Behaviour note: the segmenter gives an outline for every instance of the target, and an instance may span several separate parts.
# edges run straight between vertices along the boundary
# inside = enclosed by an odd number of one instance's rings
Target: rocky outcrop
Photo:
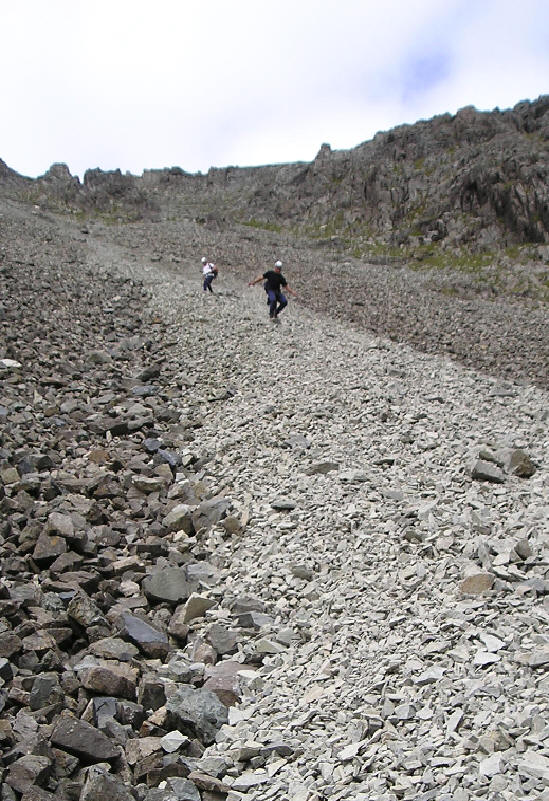
[[[99,169],[87,170],[84,176],[84,184],[81,199],[82,204],[88,209],[121,214],[124,219],[140,219],[144,216],[151,216],[155,208],[155,203],[140,186],[134,177],[128,174],[122,175],[120,169],[106,172]]]
[[[445,114],[426,121],[400,126],[348,151],[332,151],[328,144],[323,144],[314,162],[252,168],[211,169],[207,176],[190,177],[169,171],[151,171],[142,178],[147,187],[165,188],[163,202],[169,205],[189,200],[188,193],[192,190],[194,200],[215,208],[222,214],[306,232],[319,237],[340,234],[356,249],[367,250],[377,243],[391,245],[441,243],[446,247],[499,248],[504,244],[549,242],[549,95],[530,103],[522,102],[509,111],[480,112],[469,106],[454,115]]]
[[[0,185],[2,192],[2,196],[20,196],[26,188],[30,187],[33,183],[32,179],[21,176],[15,171],[7,166],[5,162],[0,157]]]
[[[206,175],[190,175],[179,167],[145,171],[141,178],[116,171],[87,170],[82,186],[64,165],[56,165],[33,183],[37,201],[45,206],[55,202],[124,219],[189,217],[199,219],[243,221],[253,226],[289,230],[329,241],[334,235],[357,255],[371,256],[382,246],[385,259],[389,248],[409,252],[425,246],[448,250],[465,247],[474,250],[498,250],[516,244],[543,244],[549,242],[549,95],[532,102],[522,102],[507,111],[478,112],[474,107],[462,108],[456,115],[445,114],[415,124],[398,126],[350,150],[334,151],[324,143],[313,162],[253,167],[212,168]],[[15,173],[0,169],[0,183],[10,183],[12,192],[30,191],[29,178],[23,186],[14,184]]]
[[[53,164],[45,174],[34,180],[20,176],[0,161],[0,193],[2,197],[34,203],[44,209],[56,210],[83,211],[93,214],[99,214],[108,219],[124,221],[149,218],[155,215],[156,205],[152,196],[148,196],[135,177],[128,174],[122,175],[121,170],[103,171],[99,169],[87,170],[82,184],[78,177],[72,175],[66,164],[62,163]]]

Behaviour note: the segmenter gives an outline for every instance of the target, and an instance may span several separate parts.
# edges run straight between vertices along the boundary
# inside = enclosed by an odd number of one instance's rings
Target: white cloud
[[[67,161],[72,172],[82,175],[87,167],[129,170],[139,175],[144,168],[178,165],[189,171],[206,170],[211,166],[244,165],[312,159],[325,140],[335,148],[349,148],[372,137],[375,132],[471,104],[483,109],[502,108],[549,91],[549,9],[545,0],[523,0],[520,7],[508,0],[367,0],[257,2],[253,0],[212,0],[207,4],[193,0],[157,0],[154,5],[142,0],[20,0],[2,9],[3,45],[0,55],[0,91],[5,122],[0,133],[0,157],[22,174],[39,175],[55,161]]]

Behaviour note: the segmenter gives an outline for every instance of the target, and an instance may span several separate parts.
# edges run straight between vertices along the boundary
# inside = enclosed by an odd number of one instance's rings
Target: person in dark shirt
[[[292,295],[297,298],[297,294],[291,289],[281,272],[282,263],[278,260],[274,266],[274,270],[269,270],[248,283],[250,287],[264,280],[264,288],[267,293],[270,319],[276,321],[280,312],[286,307],[288,302],[281,290],[283,288]]]

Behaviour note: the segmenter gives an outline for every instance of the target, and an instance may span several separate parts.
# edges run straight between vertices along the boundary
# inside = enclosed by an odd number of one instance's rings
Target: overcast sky
[[[472,105],[481,110],[504,109],[549,92],[549,0],[275,0],[2,0],[0,7],[0,158],[21,174],[33,177],[44,173],[54,162],[65,162],[73,174],[82,177],[87,168],[117,169],[140,175],[144,169],[178,166],[189,172],[206,171],[211,167],[262,165],[290,161],[312,161],[324,141],[334,149],[351,148],[392,127]]]

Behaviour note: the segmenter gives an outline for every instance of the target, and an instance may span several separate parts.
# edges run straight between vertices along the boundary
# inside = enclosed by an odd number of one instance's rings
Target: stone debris
[[[216,298],[203,298],[191,263],[168,271],[147,262],[148,227],[90,225],[85,242],[72,221],[50,215],[33,219],[31,227],[4,203],[1,210],[11,236],[2,242],[0,269],[16,304],[2,304],[0,415],[0,801],[268,801],[408,801],[504,801],[549,798],[548,678],[549,654],[549,496],[547,391],[523,381],[514,385],[358,330],[291,303],[278,327],[268,327],[263,301],[226,274]],[[185,244],[159,222],[158,234],[173,253]]]

